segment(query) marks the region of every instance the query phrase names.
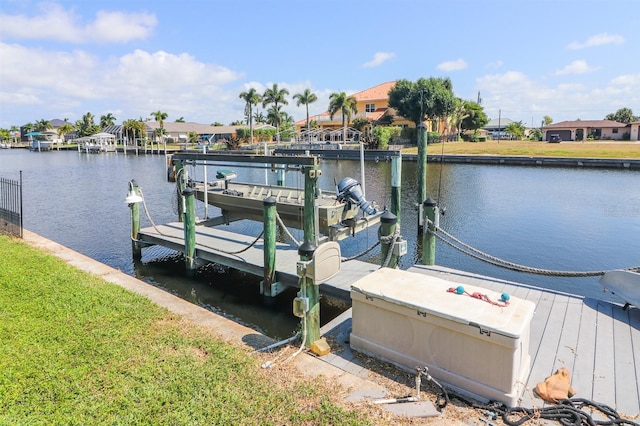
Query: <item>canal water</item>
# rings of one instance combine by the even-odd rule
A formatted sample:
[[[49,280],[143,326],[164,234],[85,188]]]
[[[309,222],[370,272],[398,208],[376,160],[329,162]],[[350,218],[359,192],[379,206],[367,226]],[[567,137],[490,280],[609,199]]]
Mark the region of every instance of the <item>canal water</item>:
[[[60,151],[38,153],[20,149],[0,150],[0,176],[15,179],[23,172],[23,195],[25,228],[205,307],[233,318],[273,337],[287,337],[298,325],[298,319],[291,314],[292,290],[279,297],[276,306],[264,307],[258,291],[259,278],[213,266],[201,269],[194,280],[185,278],[181,260],[166,249],[152,248],[143,250],[143,263],[133,263],[131,256],[129,209],[124,201],[130,179],[135,179],[142,189],[149,215],[140,217],[143,227],[177,220],[175,185],[166,181],[166,163],[163,155],[84,154]],[[640,265],[640,171],[498,166],[463,164],[429,164],[427,171],[428,194],[447,212],[440,219],[440,227],[477,249],[508,261],[537,268],[576,271],[606,270]],[[597,278],[561,278],[522,273],[495,267],[460,253],[442,242],[436,241],[436,264],[480,274],[591,297],[604,297]],[[404,161],[403,165],[401,231],[410,248],[400,265],[404,269],[419,261],[416,203],[416,163]],[[391,166],[388,161],[366,163],[365,180],[366,198],[382,206],[389,205],[391,189]],[[321,162],[320,188],[333,189],[336,181],[348,176],[360,180],[360,165],[358,161],[326,160]],[[343,257],[363,252],[377,241],[377,226],[343,242]],[[275,183],[277,174],[261,169],[237,168],[238,180]],[[261,223],[243,221],[229,225],[227,229],[256,237],[261,232]],[[327,300],[321,310],[324,322],[345,307]],[[303,176],[298,172],[288,172],[285,185],[304,187]],[[379,248],[360,258],[379,265]],[[187,168],[194,178],[202,178],[202,169]],[[212,176],[219,166],[210,166],[207,173]],[[209,208],[208,217],[216,216],[217,209]],[[202,218],[205,213],[201,205],[196,213]],[[302,239],[302,231],[293,231],[298,239]]]

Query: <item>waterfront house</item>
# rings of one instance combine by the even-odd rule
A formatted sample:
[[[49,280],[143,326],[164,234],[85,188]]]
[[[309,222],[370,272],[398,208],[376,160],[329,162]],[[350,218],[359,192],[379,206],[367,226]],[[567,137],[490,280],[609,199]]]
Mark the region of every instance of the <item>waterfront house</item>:
[[[630,140],[635,141],[640,141],[640,121],[637,121],[630,123]]]
[[[187,142],[189,133],[194,133],[198,135],[198,139],[212,143],[221,140],[228,140],[237,137],[237,129],[250,127],[246,125],[222,126],[215,126],[207,124],[203,124],[194,122],[163,122],[163,126],[167,141],[178,143],[183,143]],[[160,142],[160,138],[158,134],[160,127],[160,123],[155,121],[147,121],[145,124],[148,133],[154,142]]]
[[[629,140],[631,126],[627,124],[609,120],[577,120],[575,121],[564,121],[556,123],[543,127],[543,140],[548,141],[551,139],[551,135],[558,135],[562,141],[579,141],[587,139],[602,140]],[[636,131],[636,139],[637,137],[637,129]]]
[[[381,123],[404,127],[415,127],[413,122],[398,115],[393,108],[389,108],[389,92],[395,85],[396,81],[389,81],[351,95],[357,100],[357,113],[350,116],[351,123],[356,119],[367,119],[371,124]],[[331,119],[330,112],[326,111],[321,114],[310,116],[309,120],[317,124],[317,129],[306,130],[306,118],[295,122],[296,128],[302,140],[306,140],[308,135],[315,140],[322,140],[339,141],[342,137],[342,114],[338,112]],[[358,131],[349,127],[347,139],[351,139]],[[444,122],[439,122],[436,129],[442,134],[445,128]]]
[[[498,118],[490,120],[483,128],[487,133],[490,138],[496,140],[502,139],[502,140],[511,138],[511,135],[505,132],[505,128],[511,124],[515,122],[507,117],[502,118]]]

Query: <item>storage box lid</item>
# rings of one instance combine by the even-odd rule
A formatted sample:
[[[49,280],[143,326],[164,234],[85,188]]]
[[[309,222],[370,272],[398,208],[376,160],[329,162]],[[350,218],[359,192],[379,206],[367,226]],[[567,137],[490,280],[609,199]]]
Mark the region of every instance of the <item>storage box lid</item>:
[[[436,277],[388,268],[381,268],[354,283],[351,288],[352,292],[356,292],[367,296],[384,300],[456,322],[476,326],[512,338],[519,338],[524,330],[529,326],[535,307],[534,303],[526,300],[510,297],[509,305],[505,307],[494,305],[486,301],[448,291],[451,288],[455,288],[461,284]],[[488,296],[492,301],[500,301],[501,294],[482,288],[464,284],[465,291],[471,294],[478,292]]]

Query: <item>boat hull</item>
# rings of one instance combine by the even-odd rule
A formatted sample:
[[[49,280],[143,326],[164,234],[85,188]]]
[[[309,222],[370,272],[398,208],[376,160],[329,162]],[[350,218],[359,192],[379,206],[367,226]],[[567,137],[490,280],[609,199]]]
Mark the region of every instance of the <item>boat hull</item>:
[[[209,184],[207,195],[207,203],[222,209],[222,214],[245,218],[262,222],[264,213],[264,200],[269,197],[275,198],[277,212],[280,217],[287,227],[303,229],[304,215],[304,191],[295,188],[287,187],[232,182],[217,181]],[[336,200],[336,195],[322,192],[317,199],[319,226],[321,234],[329,235],[331,226],[336,226],[349,219],[353,219],[359,210],[357,205],[352,205]],[[202,185],[195,185],[195,195],[197,199],[204,202],[204,189]]]

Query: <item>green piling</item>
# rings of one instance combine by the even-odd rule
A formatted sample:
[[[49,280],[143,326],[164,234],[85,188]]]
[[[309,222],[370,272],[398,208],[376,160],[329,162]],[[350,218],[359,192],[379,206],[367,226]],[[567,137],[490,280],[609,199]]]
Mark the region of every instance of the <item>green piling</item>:
[[[418,186],[417,193],[417,202],[418,206],[422,206],[427,197],[427,180],[426,176],[427,170],[427,131],[424,123],[420,123],[417,127],[418,160],[418,173],[417,182]],[[423,230],[421,226],[418,226],[418,235],[422,234]]]
[[[397,228],[397,216],[387,210],[380,218],[381,226],[380,224],[381,254],[381,267],[397,268],[399,257],[395,254],[393,254],[393,249],[395,241],[394,235]],[[386,261],[390,250],[392,253],[388,261]]]
[[[195,255],[196,236],[195,231],[195,191],[191,188],[185,188],[182,193],[184,197],[185,209],[183,214],[184,230],[184,250],[186,271],[189,276],[195,275],[196,268]]]
[[[137,261],[141,260],[142,254],[141,256],[142,247],[138,240],[140,229],[140,203],[136,201],[129,204],[131,216],[131,233],[132,253],[133,259]],[[141,197],[140,189],[135,180],[130,180],[130,191],[129,195],[132,195]]]
[[[277,213],[276,206],[276,199],[272,197],[268,197],[263,200],[264,236],[264,246],[263,250],[264,260],[262,294],[266,297],[272,297],[272,285],[275,280],[276,246],[276,217]]]
[[[395,215],[397,219],[397,223],[400,224],[401,210],[401,181],[402,161],[402,157],[401,153],[397,156],[391,158],[392,171],[391,194],[391,213]]]
[[[281,167],[280,166],[277,170],[277,186],[284,186],[285,184],[285,170]]]
[[[435,222],[437,211],[437,205],[435,201],[429,197],[423,202],[424,212],[424,217],[423,223],[428,223],[428,230],[432,232],[423,232],[423,252],[422,261],[424,265],[435,265],[436,236],[432,233],[436,231]]]
[[[304,242],[299,248],[298,252],[301,261],[307,261],[311,260],[316,247],[315,243],[317,230],[315,228],[315,202],[317,186],[317,180],[322,173],[317,165],[305,168],[304,224],[303,222],[304,238]],[[312,279],[307,277],[301,277],[301,292],[309,301],[309,309],[305,315],[305,319],[307,331],[306,335],[305,344],[307,348],[314,342],[320,338],[320,316],[319,293],[319,286],[314,284]]]

